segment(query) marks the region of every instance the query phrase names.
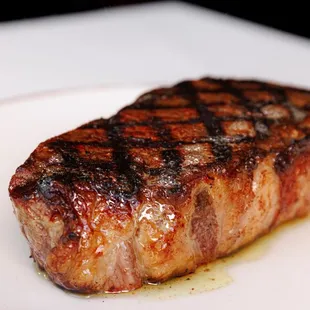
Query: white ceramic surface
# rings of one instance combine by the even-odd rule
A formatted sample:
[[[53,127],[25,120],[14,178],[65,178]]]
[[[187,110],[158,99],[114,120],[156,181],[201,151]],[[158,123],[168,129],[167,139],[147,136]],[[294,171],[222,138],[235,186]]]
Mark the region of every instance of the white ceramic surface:
[[[228,269],[233,279],[231,284],[223,288],[195,295],[185,294],[164,301],[156,297],[148,298],[139,295],[109,299],[97,298],[78,298],[65,293],[37,275],[30,258],[28,246],[20,231],[12,210],[7,189],[9,180],[16,167],[22,163],[39,142],[73,128],[100,116],[108,117],[144,91],[143,87],[136,88],[100,89],[61,93],[54,93],[0,103],[0,139],[1,143],[0,162],[1,167],[0,188],[1,213],[0,220],[0,310],[39,310],[72,309],[76,310],[109,309],[143,310],[148,309],[226,309],[251,310],[274,309],[289,310],[294,309],[305,310],[310,308],[309,292],[310,258],[309,238],[310,234],[310,221],[307,220],[286,229],[273,239],[268,250],[259,258],[249,262],[237,262]]]

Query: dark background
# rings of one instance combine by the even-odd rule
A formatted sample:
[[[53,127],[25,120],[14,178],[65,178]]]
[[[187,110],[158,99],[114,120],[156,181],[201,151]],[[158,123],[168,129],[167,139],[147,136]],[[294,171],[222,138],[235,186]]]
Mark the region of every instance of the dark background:
[[[262,24],[301,36],[310,38],[309,10],[307,8],[307,2],[297,1],[258,1],[183,1],[191,3],[214,10]],[[153,2],[156,1],[123,1],[83,0],[41,1],[39,2],[31,0],[25,1],[1,1],[0,6],[0,21],[5,22],[22,19],[37,18],[37,17],[63,14],[86,11],[109,7],[125,6],[136,3]]]

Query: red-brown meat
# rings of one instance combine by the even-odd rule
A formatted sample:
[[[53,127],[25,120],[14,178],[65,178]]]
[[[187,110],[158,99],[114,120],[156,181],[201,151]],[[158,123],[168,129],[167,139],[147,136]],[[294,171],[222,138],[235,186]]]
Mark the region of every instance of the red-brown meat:
[[[310,113],[310,91],[256,81],[226,80],[205,78],[200,80],[182,82],[172,87],[157,89],[143,95],[109,119],[99,119],[40,144],[23,165],[18,168],[10,183],[9,192],[22,230],[28,241],[34,258],[54,282],[67,289],[80,292],[117,292],[133,290],[148,282],[161,282],[175,276],[193,272],[200,265],[226,255],[266,233],[285,221],[308,214],[310,207]]]

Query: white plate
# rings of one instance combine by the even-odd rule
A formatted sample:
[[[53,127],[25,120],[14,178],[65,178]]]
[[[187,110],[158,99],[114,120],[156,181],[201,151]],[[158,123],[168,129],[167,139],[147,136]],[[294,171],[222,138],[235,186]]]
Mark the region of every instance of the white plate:
[[[23,98],[0,104],[0,138],[1,144],[0,161],[1,165],[0,186],[1,213],[0,220],[0,243],[1,247],[0,266],[0,309],[20,310],[83,309],[134,309],[183,309],[194,308],[217,309],[249,309],[253,310],[272,309],[310,309],[309,291],[310,275],[310,248],[309,244],[310,228],[310,220],[305,220],[289,226],[274,235],[269,244],[269,248],[254,260],[248,261],[235,259],[228,269],[233,280],[230,284],[222,288],[197,294],[183,292],[171,298],[162,298],[163,294],[152,293],[150,297],[140,294],[121,296],[110,298],[99,297],[86,299],[67,294],[36,274],[32,261],[29,257],[29,248],[19,229],[17,221],[13,214],[7,188],[10,178],[17,166],[24,161],[39,142],[101,116],[107,117],[129,102],[146,89],[138,86],[137,88],[106,89],[102,88],[62,93],[52,93],[45,95]]]

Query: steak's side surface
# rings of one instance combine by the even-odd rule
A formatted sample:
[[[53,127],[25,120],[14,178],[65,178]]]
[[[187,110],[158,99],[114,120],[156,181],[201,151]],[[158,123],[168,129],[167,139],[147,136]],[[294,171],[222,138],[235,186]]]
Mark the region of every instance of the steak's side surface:
[[[23,165],[18,168],[10,183],[9,190],[15,212],[30,246],[33,257],[55,283],[67,289],[85,293],[126,291],[135,289],[147,282],[161,282],[175,276],[193,272],[198,266],[230,253],[251,242],[285,221],[308,214],[310,207],[310,144],[309,140],[310,124],[310,94],[307,90],[255,81],[227,80],[204,78],[199,80],[182,82],[172,87],[157,89],[143,95],[109,119],[99,119],[40,144]]]

